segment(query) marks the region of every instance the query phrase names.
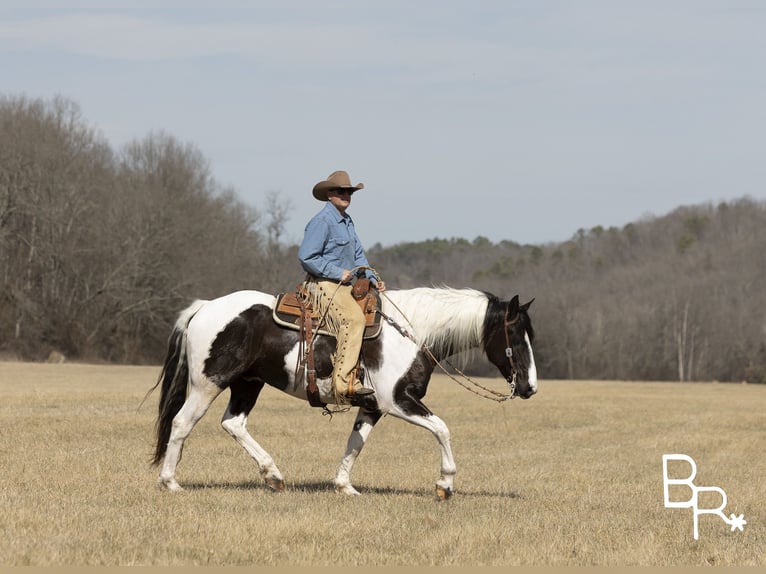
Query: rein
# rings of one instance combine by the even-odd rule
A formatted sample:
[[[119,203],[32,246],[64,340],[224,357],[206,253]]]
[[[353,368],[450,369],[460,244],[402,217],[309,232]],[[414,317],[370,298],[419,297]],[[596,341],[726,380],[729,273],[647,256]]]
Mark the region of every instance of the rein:
[[[515,373],[514,371],[513,381],[509,382],[510,390],[508,394],[501,393],[492,389],[486,387],[473,380],[447,360],[444,361],[461,376],[472,385],[493,396],[484,395],[462,382],[447,371],[433,355],[428,348],[424,346],[423,349],[449,378],[470,392],[480,397],[498,402],[502,402],[514,399],[515,385]]]
[[[511,378],[506,377],[510,390],[508,394],[502,393],[486,387],[476,382],[446,359],[443,361],[471,385],[489,394],[483,394],[461,381],[446,369],[426,345],[421,345],[421,350],[452,380],[470,392],[480,397],[498,402],[502,402],[514,398],[516,384],[517,370],[513,359],[507,327],[512,326],[518,320],[518,316],[512,321],[505,321],[506,354],[511,368]],[[379,314],[404,337],[409,339],[417,344],[416,340],[409,332],[380,310],[377,310]],[[381,293],[412,327],[412,324],[402,311],[385,293]]]

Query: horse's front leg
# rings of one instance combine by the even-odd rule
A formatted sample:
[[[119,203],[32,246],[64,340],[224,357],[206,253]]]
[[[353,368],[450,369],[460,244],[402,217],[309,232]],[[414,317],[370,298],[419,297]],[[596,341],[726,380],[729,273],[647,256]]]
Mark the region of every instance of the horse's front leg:
[[[431,413],[423,415],[417,414],[408,414],[391,410],[391,414],[396,417],[429,430],[437,439],[441,454],[441,460],[440,477],[436,484],[436,491],[437,497],[441,500],[447,500],[454,494],[454,477],[456,473],[456,466],[451,447],[451,443],[450,432],[445,422],[437,416]]]
[[[364,446],[370,433],[383,414],[379,411],[368,411],[364,409],[360,409],[357,415],[352,432],[349,437],[345,453],[337,472],[334,481],[335,490],[338,492],[351,495],[359,495],[360,493],[351,485],[350,474],[353,466],[356,460]]]

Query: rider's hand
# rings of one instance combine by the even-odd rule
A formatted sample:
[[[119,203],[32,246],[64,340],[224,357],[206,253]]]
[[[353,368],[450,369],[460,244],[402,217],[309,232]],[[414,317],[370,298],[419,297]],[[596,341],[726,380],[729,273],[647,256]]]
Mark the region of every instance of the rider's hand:
[[[346,284],[350,282],[353,277],[353,273],[350,270],[344,269],[342,273],[340,282],[343,284]]]
[[[382,281],[378,281],[376,285],[376,289],[381,293],[385,291],[386,290],[385,283]]]

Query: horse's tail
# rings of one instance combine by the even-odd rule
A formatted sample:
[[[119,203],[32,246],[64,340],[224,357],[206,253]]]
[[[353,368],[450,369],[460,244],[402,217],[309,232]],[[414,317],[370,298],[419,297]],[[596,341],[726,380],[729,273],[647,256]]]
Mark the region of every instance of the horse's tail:
[[[168,341],[168,349],[165,361],[157,382],[150,392],[161,384],[161,390],[156,428],[156,445],[154,457],[152,463],[157,466],[164,457],[171,432],[173,419],[185,402],[189,375],[189,370],[186,351],[187,331],[189,323],[194,316],[207,301],[197,300],[180,313]]]

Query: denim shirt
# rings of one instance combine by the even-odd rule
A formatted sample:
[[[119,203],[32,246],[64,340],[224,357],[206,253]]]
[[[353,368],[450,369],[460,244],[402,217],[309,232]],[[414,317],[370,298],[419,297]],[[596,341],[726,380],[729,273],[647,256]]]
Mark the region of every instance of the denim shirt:
[[[303,240],[298,252],[298,257],[304,270],[315,277],[336,281],[340,280],[344,269],[352,270],[356,266],[369,266],[361,243],[355,231],[353,221],[348,214],[341,214],[334,205],[328,202],[323,209],[312,218],[306,226]],[[367,271],[366,275],[372,278],[372,271]]]

